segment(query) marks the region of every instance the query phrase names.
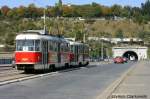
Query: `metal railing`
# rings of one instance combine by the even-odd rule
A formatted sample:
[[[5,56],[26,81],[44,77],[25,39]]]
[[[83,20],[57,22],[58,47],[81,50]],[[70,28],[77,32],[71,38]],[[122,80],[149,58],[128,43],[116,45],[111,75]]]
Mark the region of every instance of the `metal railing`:
[[[3,57],[5,58],[0,58],[0,64],[12,64],[13,60],[12,58],[7,58]]]

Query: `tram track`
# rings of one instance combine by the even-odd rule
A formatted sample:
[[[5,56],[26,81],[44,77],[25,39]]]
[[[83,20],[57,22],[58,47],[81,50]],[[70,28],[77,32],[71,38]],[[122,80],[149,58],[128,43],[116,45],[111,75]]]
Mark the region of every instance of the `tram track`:
[[[30,79],[32,79],[45,76],[49,75],[54,76],[60,74],[62,73],[60,72],[67,72],[80,69],[82,68],[71,68],[66,70],[59,70],[55,72],[50,72],[42,74],[27,74],[23,71],[19,71],[14,69],[15,70],[7,71],[3,71],[3,74],[1,71],[0,76],[0,86],[8,84],[22,81]]]
[[[7,70],[12,70],[15,69],[10,66],[2,66],[4,67],[0,66],[0,72]]]
[[[32,79],[44,76],[50,75],[54,76],[52,75],[60,74],[64,72],[70,72],[76,70],[82,69],[89,68],[88,66],[84,66],[82,67],[77,67],[66,69],[62,69],[58,70],[55,72],[50,72],[44,73],[40,74],[42,73],[38,74],[37,73],[33,74],[27,74],[23,71],[18,71],[17,69],[13,68],[9,70],[5,70],[0,72],[0,86],[7,84],[21,81],[25,80]],[[90,67],[91,68],[94,66]]]
[[[35,75],[36,74],[26,74],[23,72],[15,70],[11,70],[13,71],[3,71],[3,73],[0,73],[0,82],[2,82],[16,79],[27,77]]]
[[[19,71],[14,68],[15,69],[6,70],[0,71],[0,77],[3,76],[14,74],[17,73],[15,74],[22,73],[24,72],[20,71]]]

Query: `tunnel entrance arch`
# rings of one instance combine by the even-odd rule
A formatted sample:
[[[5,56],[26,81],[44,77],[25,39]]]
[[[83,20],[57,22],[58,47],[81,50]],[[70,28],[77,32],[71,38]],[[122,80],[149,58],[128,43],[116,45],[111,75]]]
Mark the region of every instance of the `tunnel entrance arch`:
[[[125,57],[129,59],[129,60],[136,61],[138,60],[138,56],[136,52],[132,51],[126,51],[123,55],[123,57]]]
[[[131,60],[143,60],[148,58],[148,53],[147,55],[148,49],[148,47],[132,46],[133,47],[130,46],[126,47],[128,46],[124,47],[114,47],[112,48],[113,58],[114,58],[118,56],[126,57],[130,59]]]

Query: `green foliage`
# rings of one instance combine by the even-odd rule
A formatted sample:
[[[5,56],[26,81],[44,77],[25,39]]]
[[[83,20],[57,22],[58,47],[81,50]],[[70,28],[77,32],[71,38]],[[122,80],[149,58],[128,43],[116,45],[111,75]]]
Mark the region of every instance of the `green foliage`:
[[[122,8],[120,5],[114,5],[111,7],[112,13],[114,16],[121,16]]]
[[[5,35],[5,44],[8,45],[14,45],[14,41],[15,35],[14,33],[9,33]]]
[[[120,29],[116,32],[115,37],[119,38],[123,38],[124,36],[122,30],[121,31]]]
[[[111,7],[103,6],[97,3],[93,2],[92,4],[80,5],[63,5],[61,0],[58,1],[60,2],[55,4],[57,5],[53,6],[49,6],[44,10],[46,10],[46,14],[47,16],[51,16],[55,17],[57,16],[70,17],[100,17],[111,18],[115,16],[124,17],[125,17],[133,19],[140,24],[142,23],[150,20],[150,2],[149,0],[142,4],[141,3],[141,7],[133,7],[127,6],[123,7],[119,5],[114,5]],[[43,15],[44,8],[40,8],[33,4],[31,4],[27,7],[21,6],[17,8],[18,7],[12,8],[7,7],[9,6],[2,6],[0,12],[0,18],[11,18],[15,19],[28,18],[36,19],[42,17]]]

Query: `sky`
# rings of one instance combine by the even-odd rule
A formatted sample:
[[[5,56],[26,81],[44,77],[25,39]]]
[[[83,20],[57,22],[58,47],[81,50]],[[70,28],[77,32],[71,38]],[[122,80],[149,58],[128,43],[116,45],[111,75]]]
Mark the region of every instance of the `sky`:
[[[124,6],[129,5],[133,7],[136,6],[136,7],[140,7],[142,2],[143,3],[147,0],[62,0],[63,4],[78,4],[80,5],[85,4],[89,4],[93,2],[99,3],[99,4],[107,6],[111,6],[115,4],[118,4]],[[9,6],[10,8],[17,7],[22,6],[20,5],[27,6],[32,3],[34,3],[36,6],[41,7],[45,7],[51,5],[49,6],[54,6],[56,2],[57,4],[58,0],[0,0],[0,7],[1,7],[5,5]]]

